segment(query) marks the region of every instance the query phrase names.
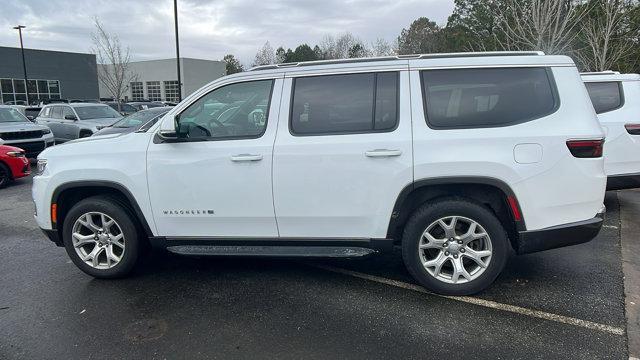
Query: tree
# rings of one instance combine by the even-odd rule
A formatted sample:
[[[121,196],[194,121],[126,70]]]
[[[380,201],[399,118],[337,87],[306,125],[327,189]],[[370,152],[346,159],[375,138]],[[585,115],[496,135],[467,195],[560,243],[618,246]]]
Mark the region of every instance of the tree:
[[[588,7],[579,6],[577,2],[570,0],[503,0],[505,5],[497,8],[497,17],[501,34],[495,38],[503,50],[539,50],[549,54],[567,54],[571,52],[578,33],[577,29],[588,12]]]
[[[296,62],[309,61],[318,60],[317,56],[313,49],[309,45],[305,44],[301,44],[295,49],[288,60],[288,61],[292,62]]]
[[[496,15],[505,4],[505,0],[455,0],[455,5],[453,13],[449,18],[442,37],[446,43],[447,52],[464,51],[492,51],[501,50],[499,43],[498,38],[502,36],[500,29],[500,23]]]
[[[342,59],[350,57],[350,51],[352,50],[361,55],[366,48],[365,43],[348,32],[344,33],[339,35],[335,38],[330,35],[326,35],[320,43],[319,47],[322,54],[321,59]]]
[[[276,51],[275,55],[276,57],[276,63],[279,64],[289,62],[288,58],[287,60],[287,55],[285,50],[281,45]]]
[[[130,71],[130,51],[128,47],[123,48],[117,35],[111,34],[106,31],[100,22],[98,18],[94,18],[95,31],[91,34],[93,45],[93,52],[99,65],[98,70],[98,76],[99,80],[118,104],[118,110],[121,111],[121,102],[131,83],[137,79],[137,75]]]
[[[440,33],[440,27],[434,22],[425,17],[420,17],[411,24],[408,29],[402,29],[400,36],[398,38],[398,54],[410,54],[433,53],[437,52],[441,49],[439,33]]]
[[[630,25],[633,6],[632,1],[614,0],[593,0],[582,6],[588,6],[590,11],[581,28],[579,39],[583,46],[578,53],[578,58],[582,66],[589,71],[601,71],[612,69],[617,63],[626,58],[632,53],[634,45],[631,40],[638,37],[637,28]]]
[[[228,54],[224,56],[223,60],[226,64],[226,74],[228,75],[244,71],[243,65],[232,54]]]
[[[395,54],[395,51],[391,45],[385,40],[381,38],[379,38],[373,43],[372,43],[370,52],[372,56],[378,56],[376,57],[386,56],[390,56]]]
[[[253,66],[267,65],[276,63],[276,59],[274,51],[268,40],[256,54],[253,64]]]
[[[351,58],[362,58],[370,56],[370,53],[363,43],[358,42],[353,45],[348,51],[348,57]]]

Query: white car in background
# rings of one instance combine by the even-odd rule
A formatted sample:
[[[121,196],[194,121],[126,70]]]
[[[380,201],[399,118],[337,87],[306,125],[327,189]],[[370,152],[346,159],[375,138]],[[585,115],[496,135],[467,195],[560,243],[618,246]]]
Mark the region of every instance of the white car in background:
[[[593,73],[583,73],[582,77],[600,122],[606,134],[606,140],[604,148],[605,172],[608,178],[607,185],[607,190],[616,190],[640,187],[640,74],[621,74],[617,72],[608,71]]]
[[[10,145],[20,148],[25,151],[27,158],[36,158],[38,154],[46,148],[54,145],[54,138],[52,133],[48,127],[41,125],[35,124],[28,119],[18,110],[12,107],[15,105],[0,105],[0,145]]]

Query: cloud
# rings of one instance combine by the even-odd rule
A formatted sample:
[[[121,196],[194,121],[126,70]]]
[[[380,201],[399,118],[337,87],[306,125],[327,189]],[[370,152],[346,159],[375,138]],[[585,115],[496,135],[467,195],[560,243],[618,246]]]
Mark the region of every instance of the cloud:
[[[258,49],[268,40],[274,46],[294,47],[305,42],[313,46],[321,41],[323,35],[333,35],[347,31],[369,43],[380,37],[392,42],[400,31],[418,17],[425,16],[443,25],[453,8],[453,0],[409,0],[399,1],[377,0],[274,0],[260,1],[238,0],[217,1],[201,0],[178,0],[181,56],[208,59],[220,59],[227,53],[235,54],[244,63],[249,64]],[[90,52],[94,17],[98,17],[108,31],[118,35],[122,43],[130,47],[133,60],[142,60],[172,57],[175,53],[175,46],[172,1],[112,0],[29,0],[5,0],[0,15],[0,28],[8,30],[0,32],[0,46],[18,46],[17,34],[9,29],[17,24],[27,25],[24,34],[25,46],[31,48],[81,52]]]

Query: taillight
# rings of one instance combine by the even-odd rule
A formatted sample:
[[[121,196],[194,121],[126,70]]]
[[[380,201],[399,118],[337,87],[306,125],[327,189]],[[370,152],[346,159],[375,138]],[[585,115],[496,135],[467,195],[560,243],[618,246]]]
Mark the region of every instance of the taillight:
[[[595,140],[568,140],[566,143],[569,150],[574,157],[579,158],[595,158],[602,157],[603,151],[604,139],[599,139]]]
[[[634,135],[640,135],[640,124],[625,124],[625,128],[629,134]]]

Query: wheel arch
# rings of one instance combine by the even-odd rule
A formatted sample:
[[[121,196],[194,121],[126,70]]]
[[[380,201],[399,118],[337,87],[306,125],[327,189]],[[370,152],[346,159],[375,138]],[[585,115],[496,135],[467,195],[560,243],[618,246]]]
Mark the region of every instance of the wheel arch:
[[[426,202],[440,198],[457,197],[469,198],[486,206],[494,212],[505,228],[514,247],[518,236],[518,232],[527,230],[519,203],[514,192],[508,184],[500,179],[489,177],[463,176],[461,177],[444,177],[420,179],[406,186],[399,194],[395,203],[387,231],[387,237],[399,241],[402,236],[402,230],[411,213]],[[519,221],[515,220],[517,216],[521,217]]]
[[[119,200],[123,205],[128,207],[135,215],[142,230],[147,237],[152,237],[153,234],[147,220],[132,193],[123,185],[119,183],[110,181],[74,181],[59,185],[53,192],[51,199],[50,206],[56,204],[57,216],[57,221],[52,223],[52,230],[61,231],[62,226],[56,226],[62,224],[66,215],[73,205],[82,199],[92,196],[104,195],[113,197]]]

